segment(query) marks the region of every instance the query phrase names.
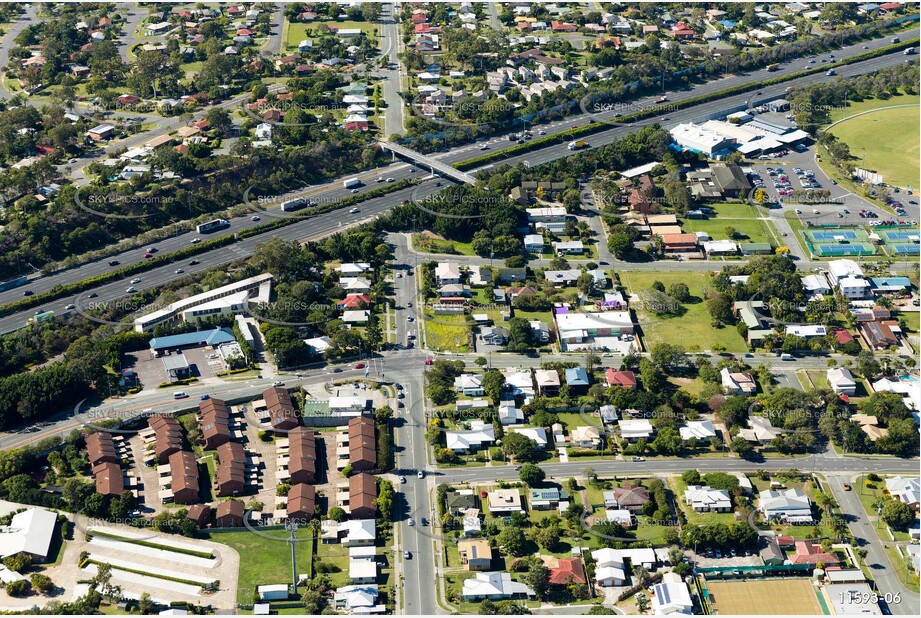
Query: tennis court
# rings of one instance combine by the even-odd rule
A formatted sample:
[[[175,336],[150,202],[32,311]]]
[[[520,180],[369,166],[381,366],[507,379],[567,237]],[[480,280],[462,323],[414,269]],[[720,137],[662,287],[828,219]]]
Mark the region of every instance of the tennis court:
[[[834,228],[819,230],[804,230],[803,234],[811,251],[815,256],[822,257],[836,256],[873,255],[877,253],[874,246],[869,240],[869,236],[865,230],[857,228]]]
[[[877,232],[881,239],[885,240],[885,248],[890,255],[918,255],[921,251],[921,233],[915,228],[889,228],[883,229],[877,228]]]
[[[767,579],[761,580],[749,579],[744,581],[722,582],[707,581],[706,585],[710,602],[719,614],[744,615],[763,615],[768,614],[791,615],[820,615],[824,613],[809,579]]]

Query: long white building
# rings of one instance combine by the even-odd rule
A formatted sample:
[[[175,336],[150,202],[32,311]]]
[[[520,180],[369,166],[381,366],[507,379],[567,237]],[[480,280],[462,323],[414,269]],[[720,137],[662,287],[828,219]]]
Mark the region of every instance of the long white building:
[[[177,301],[162,309],[140,317],[134,320],[134,328],[136,332],[149,332],[159,325],[179,320],[186,321],[193,321],[200,318],[224,314],[238,314],[244,311],[248,303],[267,303],[270,298],[273,275],[268,272]]]

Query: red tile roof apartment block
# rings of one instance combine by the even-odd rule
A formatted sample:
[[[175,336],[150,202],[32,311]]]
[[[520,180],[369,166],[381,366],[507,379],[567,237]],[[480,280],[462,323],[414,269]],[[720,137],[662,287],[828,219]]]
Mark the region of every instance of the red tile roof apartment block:
[[[104,462],[113,463],[119,463],[120,459],[117,454],[111,434],[104,432],[98,432],[86,436],[86,444],[88,461],[91,467]]]
[[[348,426],[349,442],[349,461],[354,471],[368,471],[376,468],[377,462],[376,438],[374,421],[368,417],[356,417],[349,420]]]
[[[163,464],[167,463],[172,455],[182,450],[183,446],[183,432],[179,421],[170,416],[156,415],[149,418],[149,425],[155,432],[155,452],[158,464]]]
[[[230,500],[221,502],[216,505],[215,512],[215,525],[218,527],[239,527],[243,526],[245,508],[242,502],[235,500]]]
[[[270,418],[271,428],[276,431],[289,431],[299,425],[298,418],[288,391],[278,387],[274,387],[266,390],[263,394],[263,398],[266,403]]]
[[[225,402],[219,399],[211,398],[199,403],[199,418],[204,450],[213,450],[222,444],[229,442],[231,438],[229,426],[229,411]]]
[[[313,517],[315,512],[316,491],[313,485],[302,483],[291,486],[287,498],[287,507],[286,505],[287,516],[289,520],[297,520],[300,522],[305,522]]]
[[[313,430],[305,427],[298,427],[288,432],[289,446],[289,457],[288,468],[291,484],[306,483],[316,483],[318,468],[316,443]]]
[[[377,497],[377,488],[375,479],[372,475],[363,472],[349,477],[349,508],[352,519],[371,519],[376,516],[377,510],[375,502]]]
[[[189,451],[178,451],[169,456],[169,461],[171,480],[171,489],[174,502],[180,504],[191,504],[199,502],[199,475],[198,464],[194,454]]]
[[[244,448],[239,442],[225,442],[216,449],[219,463],[216,470],[215,490],[217,495],[222,497],[242,494],[245,489],[245,478],[246,456]]]

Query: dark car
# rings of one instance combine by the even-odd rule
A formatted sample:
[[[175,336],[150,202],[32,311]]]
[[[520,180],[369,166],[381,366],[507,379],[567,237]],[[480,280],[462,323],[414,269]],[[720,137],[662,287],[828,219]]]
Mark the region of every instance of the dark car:
[[[23,292],[23,296],[30,296],[34,294],[31,290],[24,290]]]
[[[97,293],[93,292],[88,295],[88,298],[95,298],[98,296]]]
[[[121,263],[117,260],[112,260],[108,262],[109,267],[110,266],[116,266],[120,264]]]
[[[198,260],[193,259],[187,264],[191,266],[192,266],[196,265],[200,263]]]

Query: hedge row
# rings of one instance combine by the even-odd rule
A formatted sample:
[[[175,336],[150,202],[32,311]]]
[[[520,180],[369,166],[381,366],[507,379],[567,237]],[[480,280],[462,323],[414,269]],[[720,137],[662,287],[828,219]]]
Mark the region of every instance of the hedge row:
[[[65,285],[58,285],[47,291],[0,307],[0,317],[32,308],[63,297],[75,295],[98,286],[125,278],[179,260],[232,244],[236,241],[273,231],[301,221],[304,217],[277,218],[274,221],[194,245],[135,264],[107,272],[107,273]],[[312,214],[316,215],[323,214],[404,189],[416,182],[410,179],[401,179],[400,181],[382,186],[362,194],[351,195],[331,203],[316,207]]]
[[[867,52],[830,64],[824,64],[793,73],[783,75],[757,82],[750,82],[720,91],[654,107],[643,111],[626,114],[618,119],[619,125],[658,116],[664,112],[670,112],[746,92],[756,90],[806,76],[824,72],[832,68],[840,67],[867,60],[917,45],[920,39],[912,39]],[[503,150],[496,151],[454,164],[455,168],[464,171],[513,156],[605,131],[611,129],[611,124],[604,122],[594,122],[556,134],[531,140]]]

